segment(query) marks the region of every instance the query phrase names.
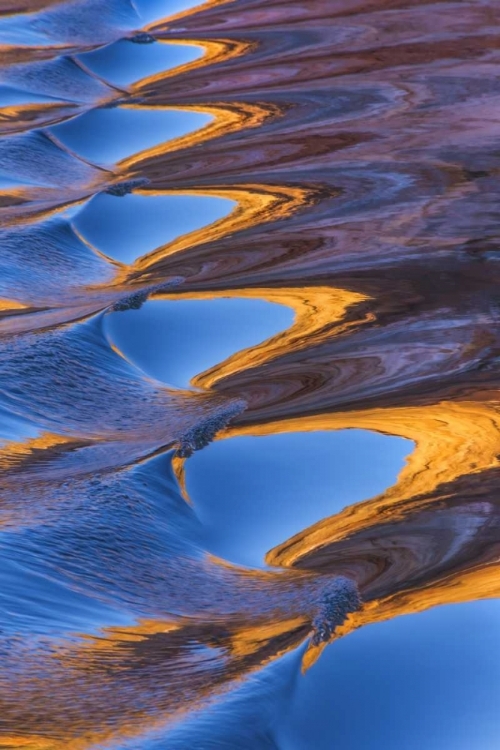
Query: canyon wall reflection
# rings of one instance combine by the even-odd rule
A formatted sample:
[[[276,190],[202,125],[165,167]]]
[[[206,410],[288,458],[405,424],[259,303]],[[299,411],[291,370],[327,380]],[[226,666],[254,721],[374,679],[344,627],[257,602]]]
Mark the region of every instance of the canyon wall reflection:
[[[499,205],[500,10],[494,0],[307,0],[211,0],[195,9],[183,0],[4,0],[0,14],[0,747],[36,750],[215,748],[302,750],[317,748],[462,750],[498,747],[498,598],[500,591],[500,512],[496,493],[500,476]],[[429,686],[436,652],[442,696],[452,694],[419,737],[397,701],[416,673],[407,654],[421,652]],[[353,727],[365,668],[375,686],[386,665],[371,655],[382,648],[401,669],[382,691],[394,709],[396,735],[374,721],[369,739]],[[324,691],[343,691],[352,701],[331,715]],[[474,698],[482,681],[467,678],[474,664],[484,677],[480,702]],[[388,633],[406,654],[403,659],[382,642]],[[438,696],[420,691],[419,706],[438,703]],[[244,529],[249,549],[236,549]],[[286,518],[281,527],[273,503]]]

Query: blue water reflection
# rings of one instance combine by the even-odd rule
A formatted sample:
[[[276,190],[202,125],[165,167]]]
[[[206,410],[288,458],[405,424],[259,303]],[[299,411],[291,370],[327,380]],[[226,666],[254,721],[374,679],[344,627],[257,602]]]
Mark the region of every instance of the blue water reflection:
[[[204,52],[201,46],[193,44],[175,44],[158,41],[152,44],[132,44],[126,40],[120,40],[110,45],[79,55],[78,59],[89,69],[112,84],[119,86],[126,86],[141,79],[158,73],[162,73],[200,58]]]
[[[184,750],[193,748],[207,750],[291,750],[287,744],[277,744],[273,731],[278,718],[288,711],[295,684],[300,677],[300,662],[303,648],[285,654],[280,660],[270,665],[265,665],[258,671],[233,685],[230,693],[213,705],[190,712],[186,718],[181,716],[178,722],[117,745],[114,750]]]
[[[239,437],[216,442],[191,457],[186,466],[187,491],[207,532],[206,546],[214,553],[233,562],[248,565],[261,565],[267,551],[308,526],[338,512],[347,506],[380,493],[394,482],[413,446],[410,441],[361,430],[343,430],[294,433],[256,437]]]
[[[137,153],[182,136],[202,127],[212,120],[211,115],[187,110],[122,107],[111,109],[96,109],[51,128],[50,131],[66,146],[87,160],[105,165],[111,165]]]
[[[480,601],[465,604],[441,607],[416,615],[402,617],[376,625],[366,626],[329,647],[318,662],[297,682],[294,699],[286,718],[290,724],[280,741],[279,747],[288,750],[329,750],[339,747],[355,750],[495,750],[500,746],[500,601]]]
[[[160,750],[164,748],[211,747],[224,750],[378,750],[496,750],[500,745],[500,650],[499,645],[500,601],[481,601],[443,607],[363,628],[329,646],[320,659],[304,676],[300,674],[301,648],[252,676],[217,705],[190,715],[189,720],[162,737],[120,744],[119,750]]]
[[[55,97],[22,90],[5,85],[0,85],[0,107],[7,107],[26,104],[41,103],[54,103]]]
[[[148,302],[141,309],[107,315],[106,330],[110,341],[130,360],[150,376],[173,386],[187,387],[193,377],[222,361],[238,351],[255,345],[290,326],[293,320],[293,312],[287,307],[260,300],[228,299],[190,300],[156,300]]]
[[[229,214],[236,202],[226,199],[201,195],[147,195],[133,194],[121,198],[100,194],[90,200],[74,218],[73,224],[82,237],[103,253],[123,263],[129,263],[159,247],[164,245],[185,234],[208,225]]]
[[[0,404],[0,446],[11,441],[20,441],[35,438],[41,433],[41,429],[34,424],[23,418],[18,416],[10,410]]]

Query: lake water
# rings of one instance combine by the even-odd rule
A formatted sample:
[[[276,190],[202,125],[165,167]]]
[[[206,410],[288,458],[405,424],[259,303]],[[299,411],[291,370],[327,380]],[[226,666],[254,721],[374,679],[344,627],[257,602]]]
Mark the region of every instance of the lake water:
[[[0,21],[0,748],[35,750],[170,750],[190,748],[229,750],[495,750],[500,746],[499,417],[500,364],[498,274],[500,12],[494,0],[307,0],[209,0],[198,7],[190,0],[2,0]]]

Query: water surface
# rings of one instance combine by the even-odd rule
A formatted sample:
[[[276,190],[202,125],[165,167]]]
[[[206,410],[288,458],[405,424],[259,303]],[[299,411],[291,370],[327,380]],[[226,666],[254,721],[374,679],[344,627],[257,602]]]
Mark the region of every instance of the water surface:
[[[39,750],[153,750],[198,747],[258,750],[388,749],[492,750],[500,745],[498,616],[500,517],[497,496],[499,472],[498,138],[500,12],[494,0],[307,0],[209,0],[198,8],[189,0],[3,0],[0,26],[0,747]]]

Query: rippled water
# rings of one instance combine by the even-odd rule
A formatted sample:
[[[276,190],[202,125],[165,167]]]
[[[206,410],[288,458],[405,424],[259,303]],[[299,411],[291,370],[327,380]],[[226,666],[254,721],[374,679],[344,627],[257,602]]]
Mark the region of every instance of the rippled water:
[[[205,748],[297,750],[497,750],[500,744],[499,463],[499,202],[500,10],[495,0],[211,0],[194,9],[192,0],[0,0],[0,747],[42,750]]]

